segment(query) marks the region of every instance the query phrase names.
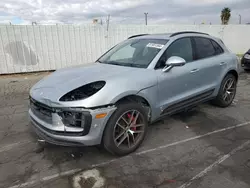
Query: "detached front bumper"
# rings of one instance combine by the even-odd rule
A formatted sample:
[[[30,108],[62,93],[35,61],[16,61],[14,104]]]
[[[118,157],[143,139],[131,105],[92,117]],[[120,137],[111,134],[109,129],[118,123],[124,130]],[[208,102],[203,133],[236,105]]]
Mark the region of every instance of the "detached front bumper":
[[[80,109],[76,112],[80,112],[84,118],[84,122],[81,126],[75,127],[77,126],[70,126],[66,125],[63,119],[60,114],[65,111],[64,110],[68,112],[68,110],[62,109],[50,112],[50,114],[43,108],[34,107],[30,107],[29,111],[29,115],[32,126],[37,135],[43,140],[49,143],[58,145],[69,146],[80,146],[87,145],[85,146],[97,145],[101,143],[103,132],[107,122],[110,117],[117,108],[114,106],[109,106],[109,107],[94,109]],[[47,106],[44,107],[47,108]]]

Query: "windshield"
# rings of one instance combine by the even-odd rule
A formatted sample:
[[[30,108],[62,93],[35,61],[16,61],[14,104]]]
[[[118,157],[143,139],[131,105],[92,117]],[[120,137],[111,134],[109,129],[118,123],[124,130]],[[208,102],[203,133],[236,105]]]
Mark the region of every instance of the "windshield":
[[[137,67],[142,68],[147,68],[148,66],[154,58],[168,41],[169,40],[159,39],[131,39],[123,42],[119,44],[105,54],[99,59],[98,58],[98,62],[107,64],[111,64],[123,66]]]

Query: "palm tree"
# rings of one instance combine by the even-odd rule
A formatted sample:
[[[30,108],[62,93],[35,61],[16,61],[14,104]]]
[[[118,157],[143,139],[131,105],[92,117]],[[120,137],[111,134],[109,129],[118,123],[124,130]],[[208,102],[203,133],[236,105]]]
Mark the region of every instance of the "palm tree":
[[[223,25],[227,25],[230,19],[231,15],[231,10],[228,8],[224,8],[223,10],[222,8],[221,15],[221,20]]]

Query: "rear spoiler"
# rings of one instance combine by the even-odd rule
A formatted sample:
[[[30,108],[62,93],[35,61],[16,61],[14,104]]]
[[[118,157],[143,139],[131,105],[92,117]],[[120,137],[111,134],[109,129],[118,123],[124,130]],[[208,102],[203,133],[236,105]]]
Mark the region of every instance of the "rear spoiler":
[[[133,35],[127,38],[129,39],[141,36],[149,35],[147,34],[136,34],[138,35]]]

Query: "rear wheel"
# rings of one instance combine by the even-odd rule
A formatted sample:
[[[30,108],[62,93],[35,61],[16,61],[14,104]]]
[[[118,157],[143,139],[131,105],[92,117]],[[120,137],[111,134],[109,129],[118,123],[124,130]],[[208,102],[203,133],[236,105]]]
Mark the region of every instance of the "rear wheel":
[[[106,150],[116,155],[126,155],[136,150],[140,146],[143,141],[146,134],[148,125],[147,116],[144,108],[140,104],[134,103],[130,103],[124,104],[125,103],[118,105],[118,109],[114,113],[109,120],[105,129],[103,140],[103,144]]]
[[[212,101],[213,103],[214,104],[220,107],[228,107],[233,102],[236,92],[237,81],[235,76],[232,74],[228,74],[223,80],[221,85],[217,97]]]

